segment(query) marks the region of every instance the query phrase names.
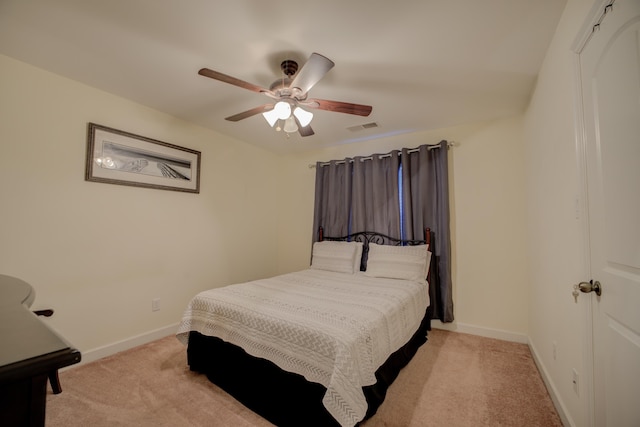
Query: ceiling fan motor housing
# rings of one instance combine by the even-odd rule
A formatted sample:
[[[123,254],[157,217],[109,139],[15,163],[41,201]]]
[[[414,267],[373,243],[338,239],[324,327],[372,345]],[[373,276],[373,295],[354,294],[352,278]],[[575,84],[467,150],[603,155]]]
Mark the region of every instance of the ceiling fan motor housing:
[[[277,80],[272,83],[269,88],[272,92],[277,92],[289,88],[290,84],[291,84],[292,80],[290,77],[286,77]]]
[[[290,60],[286,60],[281,63],[281,68],[284,74],[289,77],[293,76],[297,71],[298,69],[298,64],[296,61]]]
[[[286,60],[281,63],[281,68],[283,72],[286,77],[278,79],[271,84],[269,88],[271,91],[276,93],[278,97],[289,97],[293,95],[288,89],[290,85],[293,80],[292,77],[298,70],[298,62],[291,60]]]

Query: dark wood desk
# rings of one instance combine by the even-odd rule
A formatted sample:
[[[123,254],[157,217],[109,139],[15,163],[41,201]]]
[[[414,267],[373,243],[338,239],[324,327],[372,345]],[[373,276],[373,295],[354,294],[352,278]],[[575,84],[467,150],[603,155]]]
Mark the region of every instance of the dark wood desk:
[[[19,279],[0,274],[0,426],[44,426],[47,388],[47,380],[50,375],[56,375],[59,368],[78,363],[81,358],[80,352],[72,347],[32,312],[29,307],[35,298],[35,292],[29,284]]]

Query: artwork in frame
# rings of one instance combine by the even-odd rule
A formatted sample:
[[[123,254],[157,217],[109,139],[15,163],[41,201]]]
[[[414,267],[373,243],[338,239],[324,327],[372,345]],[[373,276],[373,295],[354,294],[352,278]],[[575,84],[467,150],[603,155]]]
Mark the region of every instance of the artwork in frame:
[[[197,151],[89,122],[85,180],[106,183],[186,192],[199,193],[200,189],[200,173],[201,153]]]

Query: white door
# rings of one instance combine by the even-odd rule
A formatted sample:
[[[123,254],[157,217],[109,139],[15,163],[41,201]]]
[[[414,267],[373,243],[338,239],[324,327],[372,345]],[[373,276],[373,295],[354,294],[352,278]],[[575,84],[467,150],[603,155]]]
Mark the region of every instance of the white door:
[[[598,296],[593,292],[580,298],[591,298],[593,321],[593,414],[595,426],[624,427],[640,427],[640,0],[615,0],[604,15],[580,54],[584,118],[591,276],[589,279],[600,282],[602,294]]]

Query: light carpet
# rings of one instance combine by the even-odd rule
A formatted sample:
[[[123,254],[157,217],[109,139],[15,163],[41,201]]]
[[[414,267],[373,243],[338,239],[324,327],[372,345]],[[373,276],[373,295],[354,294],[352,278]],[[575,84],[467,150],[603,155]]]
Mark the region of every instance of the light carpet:
[[[519,426],[562,426],[527,345],[435,329],[429,332],[429,339],[390,387],[385,400],[374,417],[362,423],[362,427]],[[47,400],[46,427],[89,426],[93,427],[132,426],[272,426],[268,422],[245,407],[212,383],[203,375],[191,372],[186,365],[186,348],[171,336],[97,361],[61,372],[60,377],[63,393],[54,396],[49,389]]]

